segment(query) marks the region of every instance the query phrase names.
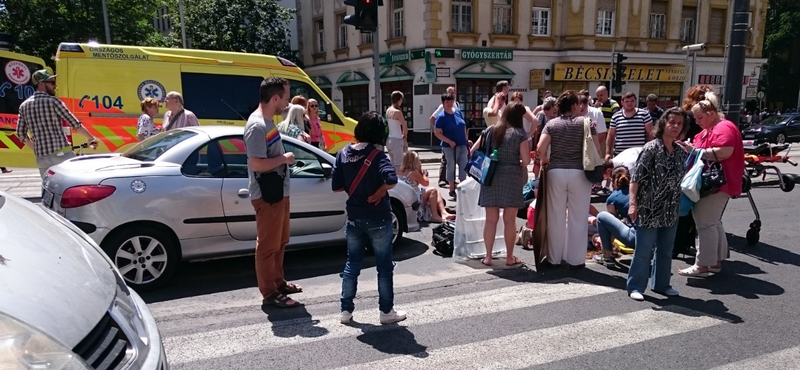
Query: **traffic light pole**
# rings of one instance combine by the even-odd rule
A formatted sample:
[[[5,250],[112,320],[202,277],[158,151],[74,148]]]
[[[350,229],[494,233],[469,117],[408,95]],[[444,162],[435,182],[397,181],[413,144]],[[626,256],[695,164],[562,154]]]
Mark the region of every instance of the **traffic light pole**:
[[[746,53],[746,40],[749,26],[748,21],[748,12],[750,5],[750,0],[733,0],[733,19],[730,36],[729,59],[725,69],[725,75],[727,80],[724,89],[724,100],[725,118],[738,125],[742,106],[742,77],[744,74],[744,69]]]
[[[382,103],[381,105],[382,95],[380,88],[380,43],[379,30],[380,28],[378,23],[375,30],[372,34],[373,40],[373,58],[374,78],[375,106],[375,110],[378,114],[382,114],[381,111]]]

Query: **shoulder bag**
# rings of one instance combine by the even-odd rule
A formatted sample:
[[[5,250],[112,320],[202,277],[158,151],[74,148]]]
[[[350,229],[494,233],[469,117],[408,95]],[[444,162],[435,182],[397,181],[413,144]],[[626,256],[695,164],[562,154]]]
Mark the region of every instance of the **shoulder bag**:
[[[727,183],[722,166],[717,157],[715,152],[712,151],[716,160],[707,162],[705,167],[703,168],[701,185],[700,186],[700,197],[702,198],[720,191],[718,190]]]
[[[591,133],[591,122],[589,118],[585,116],[583,125],[584,127],[583,163],[585,175],[588,180],[593,183],[599,183],[603,181],[604,170],[603,165],[604,161],[600,157],[599,153],[593,140]]]
[[[490,155],[492,150],[491,146],[492,134],[492,129],[487,129],[487,134],[483,137],[484,143],[484,151],[478,150],[474,152],[467,165],[466,170],[467,174],[483,186],[491,186],[496,170],[498,164],[496,160],[491,160]]]

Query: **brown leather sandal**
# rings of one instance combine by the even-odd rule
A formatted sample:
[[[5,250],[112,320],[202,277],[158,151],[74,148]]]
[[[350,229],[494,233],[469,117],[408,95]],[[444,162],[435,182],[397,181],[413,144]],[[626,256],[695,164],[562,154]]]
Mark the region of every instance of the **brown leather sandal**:
[[[298,302],[293,300],[287,296],[279,292],[276,292],[271,295],[263,300],[262,303],[264,305],[268,305],[275,306],[281,308],[290,308],[299,306],[301,304]]]
[[[284,282],[278,289],[279,292],[285,294],[290,294],[299,293],[303,292],[303,288],[299,285],[294,283],[284,281]]]

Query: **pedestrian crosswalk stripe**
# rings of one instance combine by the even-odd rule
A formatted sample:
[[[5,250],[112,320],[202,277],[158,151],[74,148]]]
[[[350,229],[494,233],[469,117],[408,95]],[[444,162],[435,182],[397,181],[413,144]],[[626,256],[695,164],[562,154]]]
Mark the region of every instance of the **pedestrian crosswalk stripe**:
[[[800,346],[778,351],[755,357],[713,368],[712,370],[731,370],[754,369],[788,369],[797,368],[800,363]]]
[[[261,323],[164,338],[163,342],[172,363],[177,364],[301,344],[325,340],[361,335],[369,332],[390,329],[392,326],[379,326],[378,319],[377,301],[366,302],[362,300],[356,302],[359,306],[369,308],[358,310],[354,313],[354,322],[366,324],[375,324],[375,326],[345,326],[338,322],[339,313],[312,318],[304,318],[268,323]],[[461,319],[574,299],[585,298],[619,291],[608,287],[577,283],[554,283],[549,284],[529,284],[417,302],[409,304],[400,304],[397,308],[409,311],[409,319],[403,325],[412,326],[425,325],[444,321]],[[297,335],[290,338],[275,337],[272,326],[279,327],[296,326]],[[318,334],[326,331],[325,335]]]
[[[156,317],[163,320],[168,317],[178,317],[218,310],[230,310],[234,308],[240,308],[249,307],[260,302],[259,293],[255,287],[236,291],[208,294],[195,297],[181,298],[163,302],[151,303],[147,305]],[[408,287],[477,275],[486,275],[486,270],[473,268],[468,266],[452,263],[445,269],[439,270],[434,273],[424,275],[398,272],[396,267],[394,276],[395,290]],[[341,280],[327,284],[315,284],[313,289],[306,288],[303,294],[296,297],[302,301],[328,296],[333,292],[338,292],[341,288]],[[374,268],[366,269],[364,269],[359,280],[359,294],[378,292]],[[300,284],[306,286],[303,282],[299,280]],[[398,262],[398,266],[405,262]],[[34,175],[39,178],[38,172]]]
[[[363,369],[401,370],[428,369],[522,369],[643,342],[667,336],[680,334],[721,324],[722,320],[703,315],[691,310],[669,306],[667,309],[649,309],[573,323],[565,325],[541,329],[455,346],[430,350],[423,354],[415,354],[396,357],[344,367],[353,370]],[[507,356],[511,344],[530,343],[528,350],[514,352],[513,356]]]

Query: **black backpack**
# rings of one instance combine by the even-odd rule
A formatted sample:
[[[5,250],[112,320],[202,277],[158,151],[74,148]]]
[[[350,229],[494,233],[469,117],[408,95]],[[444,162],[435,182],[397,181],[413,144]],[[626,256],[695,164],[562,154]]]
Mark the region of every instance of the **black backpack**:
[[[432,245],[435,249],[434,253],[443,257],[452,257],[454,249],[453,245],[454,235],[454,223],[450,221],[447,221],[432,229]]]

